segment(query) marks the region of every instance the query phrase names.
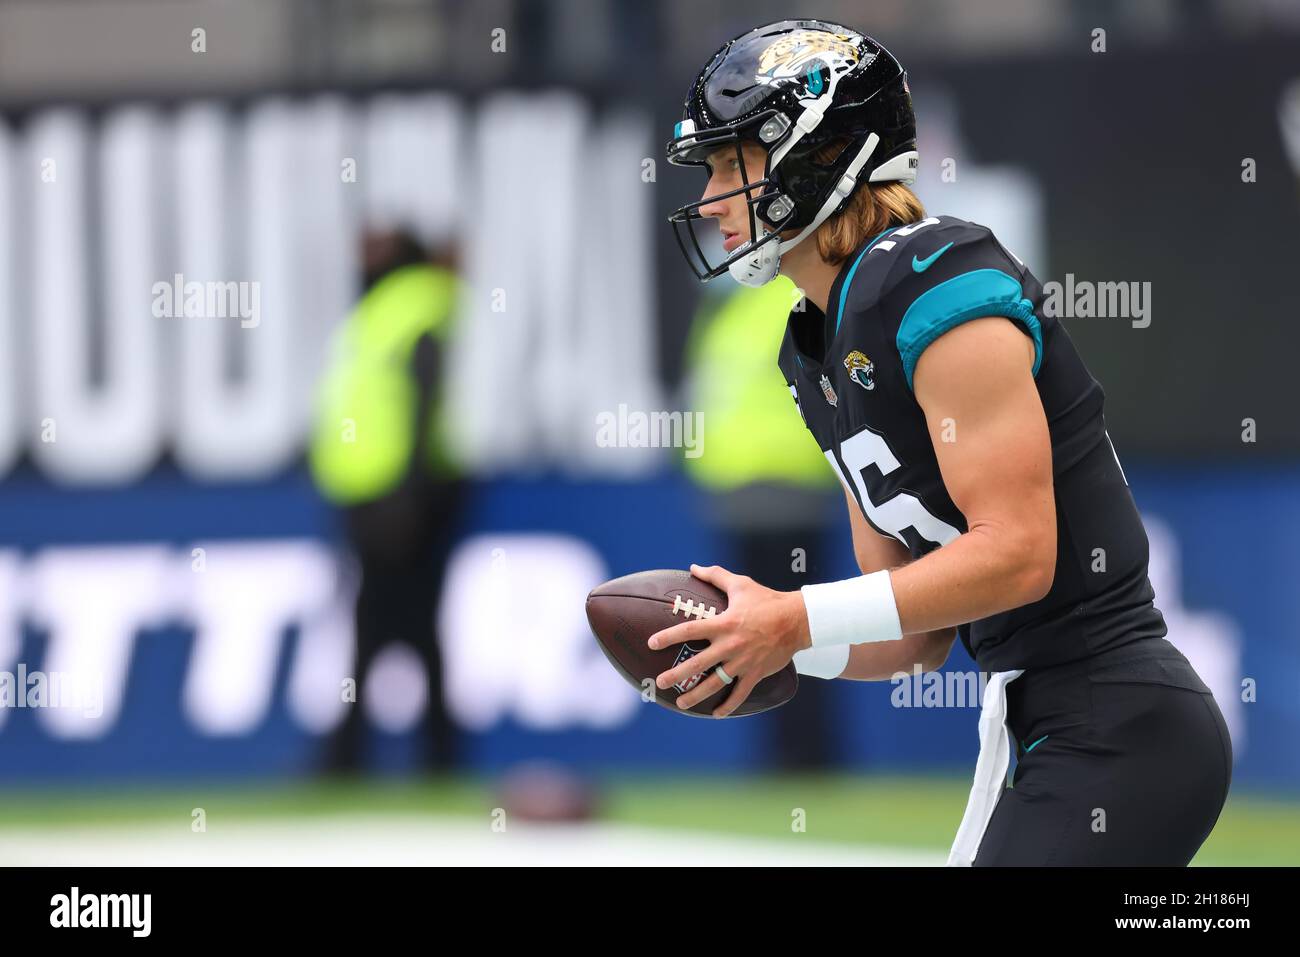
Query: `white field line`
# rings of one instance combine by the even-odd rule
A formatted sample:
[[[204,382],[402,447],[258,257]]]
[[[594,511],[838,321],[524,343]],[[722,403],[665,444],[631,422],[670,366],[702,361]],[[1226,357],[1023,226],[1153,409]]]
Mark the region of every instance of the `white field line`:
[[[481,824],[454,819],[388,815],[352,815],[294,820],[221,822],[209,820],[207,832],[191,833],[187,817],[174,826],[154,824],[0,829],[0,865],[71,866],[278,866],[668,866],[692,860],[702,866],[729,864],[739,866],[936,866],[944,863],[944,852],[832,844],[804,835],[786,841],[607,824],[532,825],[508,822],[505,831],[494,831],[487,817]]]

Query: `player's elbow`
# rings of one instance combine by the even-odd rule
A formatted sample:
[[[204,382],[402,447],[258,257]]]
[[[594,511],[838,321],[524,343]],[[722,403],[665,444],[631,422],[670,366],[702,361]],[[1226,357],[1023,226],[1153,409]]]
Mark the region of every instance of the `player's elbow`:
[[[1048,594],[1054,581],[1056,558],[1056,537],[1054,524],[1044,527],[1038,523],[1019,519],[1011,521],[984,519],[970,524],[970,533],[985,539],[988,562],[986,568],[992,582],[996,582],[999,610],[1005,611],[1039,601]]]
[[[938,630],[927,635],[920,663],[923,672],[927,673],[941,670],[949,657],[951,650],[956,638],[956,630],[951,628]]]
[[[1051,589],[1054,579],[1054,562],[1047,565],[1037,565],[1023,572],[1022,589],[1023,604],[1030,604],[1041,600],[1047,596]]]
[[[1015,592],[1016,607],[1036,602],[1046,597],[1053,585],[1056,565],[1055,542],[1038,535],[1025,535],[1013,548],[1011,581]]]

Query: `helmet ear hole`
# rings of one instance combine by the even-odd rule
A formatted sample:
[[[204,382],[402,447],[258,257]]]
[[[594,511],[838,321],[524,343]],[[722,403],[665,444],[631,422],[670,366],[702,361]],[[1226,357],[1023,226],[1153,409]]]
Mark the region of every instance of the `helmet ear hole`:
[[[827,182],[836,177],[834,172],[838,166],[846,166],[851,158],[849,151],[854,141],[848,137],[838,136],[821,142],[801,143],[784,158],[778,173],[779,185],[801,202],[813,202],[822,196]]]
[[[842,154],[851,144],[851,139],[844,137],[839,137],[823,144],[812,154],[811,163],[826,168],[833,167],[839,160]]]

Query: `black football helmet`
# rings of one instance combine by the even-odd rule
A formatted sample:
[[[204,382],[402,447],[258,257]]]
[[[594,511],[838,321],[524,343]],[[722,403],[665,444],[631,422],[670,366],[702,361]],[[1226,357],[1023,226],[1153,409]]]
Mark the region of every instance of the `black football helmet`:
[[[727,272],[744,285],[762,285],[777,275],[781,254],[800,242],[842,207],[860,183],[888,181],[914,182],[918,163],[913,110],[905,73],[897,60],[875,40],[843,26],[819,20],[785,20],[752,30],[723,44],[694,80],[666,155],[670,164],[704,166],[706,158],[722,147],[734,149],[742,174],[742,187],[682,206],[669,218],[685,259],[702,282]],[[701,246],[696,229],[707,219],[698,212],[703,205],[744,193],[749,211],[750,239],[715,264]],[[767,152],[763,178],[750,183],[745,171],[741,143],[749,139]],[[837,139],[849,144],[828,162],[818,162],[817,154]],[[780,232],[799,229],[795,238],[779,240]]]

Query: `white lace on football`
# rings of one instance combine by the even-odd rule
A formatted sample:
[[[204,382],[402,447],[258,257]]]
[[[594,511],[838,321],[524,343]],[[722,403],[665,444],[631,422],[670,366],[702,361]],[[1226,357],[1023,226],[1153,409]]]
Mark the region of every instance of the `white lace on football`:
[[[715,616],[716,612],[716,606],[706,606],[702,603],[696,604],[691,598],[684,601],[679,593],[675,596],[672,612],[674,616],[680,611],[688,618],[693,616],[699,619]]]

